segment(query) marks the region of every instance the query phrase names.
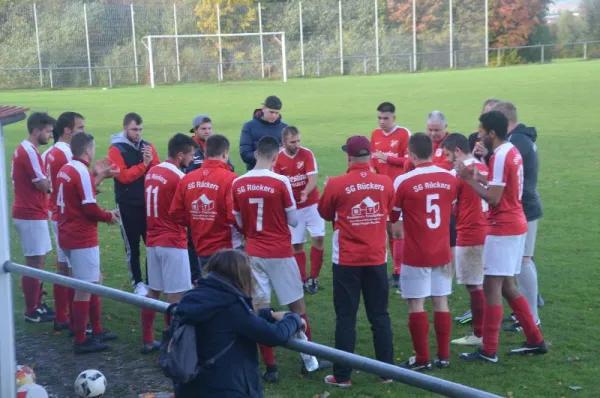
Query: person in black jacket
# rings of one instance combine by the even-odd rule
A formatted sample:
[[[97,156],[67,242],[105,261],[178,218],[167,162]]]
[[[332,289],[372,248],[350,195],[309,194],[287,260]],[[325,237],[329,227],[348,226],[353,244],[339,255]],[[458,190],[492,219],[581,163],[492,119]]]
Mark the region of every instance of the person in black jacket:
[[[269,309],[262,309],[257,315],[252,311],[251,290],[252,277],[249,260],[241,251],[231,249],[219,252],[213,256],[207,265],[208,277],[199,281],[199,286],[185,294],[179,304],[176,313],[183,323],[195,326],[199,364],[203,363],[221,352],[233,342],[230,348],[216,360],[214,364],[198,374],[196,378],[188,383],[176,386],[175,391],[176,398],[213,398],[262,397],[262,390],[257,351],[257,343],[272,346],[283,345],[296,333],[305,327],[305,322],[295,313],[273,312]]]

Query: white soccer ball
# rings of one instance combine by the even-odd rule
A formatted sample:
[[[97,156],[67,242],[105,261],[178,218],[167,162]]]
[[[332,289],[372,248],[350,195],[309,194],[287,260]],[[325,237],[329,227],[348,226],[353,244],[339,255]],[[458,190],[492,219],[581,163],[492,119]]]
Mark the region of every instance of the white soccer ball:
[[[48,394],[44,387],[37,384],[27,384],[20,387],[17,392],[17,398],[49,398]]]
[[[107,385],[107,381],[104,375],[100,371],[92,369],[88,369],[79,374],[75,381],[75,391],[78,396],[83,398],[96,397],[100,396],[105,393]]]
[[[16,368],[16,377],[17,389],[24,385],[31,384],[35,383],[36,377],[34,371],[29,367],[25,365],[18,365]]]

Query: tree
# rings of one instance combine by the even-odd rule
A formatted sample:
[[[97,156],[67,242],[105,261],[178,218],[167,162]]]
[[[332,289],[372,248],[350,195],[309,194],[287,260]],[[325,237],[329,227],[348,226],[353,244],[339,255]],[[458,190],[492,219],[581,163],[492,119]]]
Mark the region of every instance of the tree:
[[[586,28],[586,38],[590,40],[600,40],[600,0],[583,0],[583,1],[580,7],[584,20]]]
[[[556,35],[556,40],[560,43],[572,43],[581,41],[585,39],[585,32],[586,28],[585,23],[581,17],[574,15],[570,10],[565,12],[561,13],[556,23],[553,28]]]
[[[552,0],[494,0],[490,5],[490,44],[494,47],[503,47],[520,46],[528,44],[529,39],[540,25],[544,24],[543,16]]]

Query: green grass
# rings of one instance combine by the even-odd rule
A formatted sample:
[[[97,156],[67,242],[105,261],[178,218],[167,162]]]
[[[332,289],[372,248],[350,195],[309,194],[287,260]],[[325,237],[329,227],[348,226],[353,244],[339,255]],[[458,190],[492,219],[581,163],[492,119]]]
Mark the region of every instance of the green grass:
[[[397,106],[398,122],[415,132],[424,130],[427,113],[436,108],[446,113],[451,131],[467,133],[475,130],[482,101],[489,97],[513,100],[518,107],[521,121],[538,128],[541,163],[539,189],[544,205],[545,216],[540,225],[536,254],[541,290],[547,305],[541,311],[543,331],[552,351],[544,357],[510,358],[503,354],[498,365],[462,364],[457,358],[460,349],[452,348],[452,368],[442,371],[433,371],[433,375],[505,396],[540,397],[600,396],[597,380],[599,348],[595,327],[600,323],[598,289],[600,254],[597,241],[600,221],[597,204],[600,193],[600,171],[597,117],[600,104],[600,62],[574,63],[414,74],[291,80],[286,85],[279,82],[258,82],[164,86],[152,90],[146,87],[55,91],[2,91],[0,102],[25,106],[57,115],[64,110],[75,110],[85,115],[88,130],[97,138],[97,157],[107,152],[110,133],[119,132],[121,119],[126,112],[136,111],[144,117],[144,137],[153,142],[163,158],[166,153],[166,142],[174,132],[187,131],[194,115],[201,112],[212,116],[215,131],[227,135],[233,143],[232,159],[238,170],[243,168],[236,150],[241,126],[267,95],[276,94],[282,98],[284,120],[300,127],[304,145],[315,151],[319,164],[321,183],[325,176],[341,174],[346,170],[345,157],[339,148],[350,134],[370,134],[376,123],[375,108],[381,101],[393,101]],[[424,392],[399,384],[381,386],[373,376],[362,373],[353,375],[354,388],[343,392],[324,386],[321,374],[302,380],[298,373],[298,355],[283,349],[277,349],[283,381],[279,385],[266,387],[267,397],[310,397],[328,390],[335,397],[429,396]],[[307,297],[308,312],[312,320],[314,339],[320,343],[333,346],[335,318],[333,309],[330,266],[325,264],[321,283],[327,287],[317,295]],[[129,284],[122,242],[117,228],[101,225],[102,264],[107,285],[127,290]],[[104,300],[105,325],[118,332],[131,348],[131,356],[137,355],[140,338],[138,309]],[[390,303],[396,359],[405,359],[413,352],[407,325],[407,304],[391,292]],[[373,358],[372,338],[362,307],[358,319],[356,353]],[[26,134],[24,123],[6,129],[6,142],[9,155]],[[462,313],[469,305],[465,288],[457,287],[450,303],[454,314]],[[15,284],[17,327],[31,334],[40,327],[23,327],[20,286]],[[502,334],[500,340],[500,353],[522,342],[522,336]],[[112,183],[104,183],[100,201],[103,206],[113,208]],[[12,234],[12,252],[16,260],[21,261],[16,236]],[[453,326],[453,337],[469,331],[463,326]],[[326,258],[330,258],[330,239],[328,235]],[[582,391],[572,391],[569,386],[582,386]],[[60,338],[56,344],[68,344]],[[48,267],[55,260],[49,256]]]

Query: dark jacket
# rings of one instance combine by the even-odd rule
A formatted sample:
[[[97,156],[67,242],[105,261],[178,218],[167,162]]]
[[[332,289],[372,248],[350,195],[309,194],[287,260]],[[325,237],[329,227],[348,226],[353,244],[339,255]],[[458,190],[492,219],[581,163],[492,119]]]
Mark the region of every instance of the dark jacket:
[[[247,170],[252,170],[256,163],[254,152],[256,151],[258,142],[263,136],[270,136],[276,139],[280,146],[282,141],[281,136],[281,131],[289,125],[281,121],[281,116],[273,123],[271,123],[262,119],[263,113],[261,109],[256,109],[253,114],[253,119],[245,123],[242,128],[240,139],[240,154],[242,159],[246,165]]]
[[[191,163],[186,167],[184,171],[186,174],[199,168],[201,168],[203,163],[205,159],[205,142],[198,139],[194,135],[193,139],[199,146],[197,150],[194,154],[194,157]],[[228,165],[230,166],[230,170],[234,173],[234,167],[230,160],[227,161]]]
[[[300,316],[289,312],[281,322],[274,323],[269,310],[261,310],[258,316],[252,311],[251,299],[243,296],[240,291],[227,281],[211,273],[206,279],[201,279],[198,286],[184,295],[177,309],[177,315],[181,317],[184,323],[196,326],[197,346],[199,362],[203,363],[217,354],[235,340],[233,346],[209,368],[202,372],[192,382],[176,387],[176,398],[213,398],[262,397],[262,391],[257,352],[257,343],[270,346],[284,345],[302,325]]]
[[[473,152],[476,143],[479,142],[479,132],[474,132],[469,135],[468,139],[471,152]],[[476,156],[479,161],[483,162],[487,165],[488,164],[492,154],[492,151],[489,151],[487,155],[483,158],[479,156]]]
[[[543,214],[541,201],[537,189],[539,159],[536,145],[537,133],[536,129],[532,127],[527,127],[523,124],[518,124],[510,133],[507,140],[517,147],[523,159],[523,164],[524,180],[522,202],[525,215],[528,222],[536,220],[541,218]]]

